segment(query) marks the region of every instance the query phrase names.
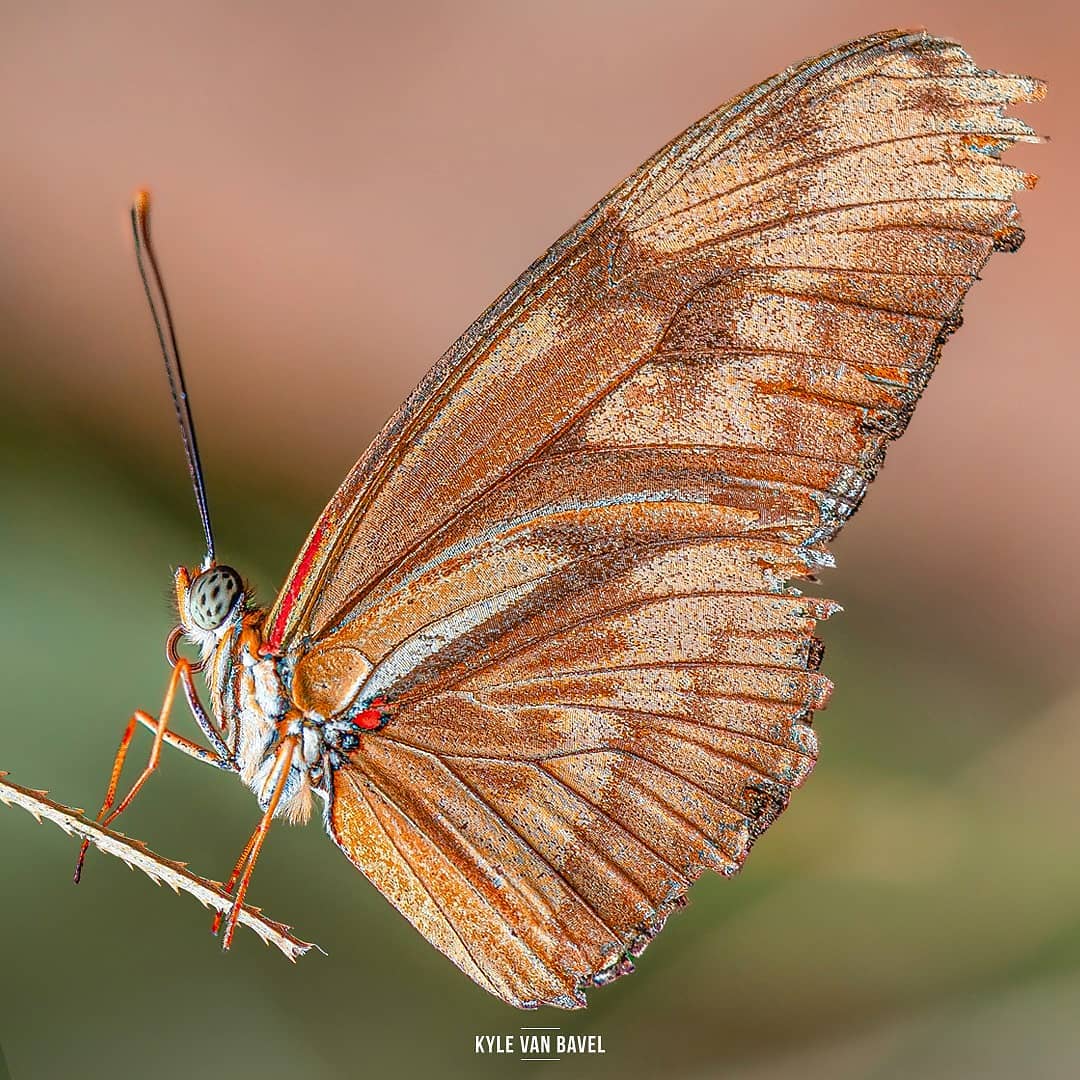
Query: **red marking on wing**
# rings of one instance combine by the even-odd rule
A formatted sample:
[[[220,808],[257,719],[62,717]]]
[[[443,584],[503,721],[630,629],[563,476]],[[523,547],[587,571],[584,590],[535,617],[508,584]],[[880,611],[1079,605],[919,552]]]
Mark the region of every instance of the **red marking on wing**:
[[[325,531],[325,525],[321,522],[312,535],[296,572],[291,579],[274,623],[261,651],[264,655],[276,653],[280,648],[289,617],[305,581],[313,565]]]
[[[384,698],[376,698],[372,702],[370,707],[353,718],[354,724],[359,728],[372,731],[380,726],[383,718],[381,709],[386,703]]]

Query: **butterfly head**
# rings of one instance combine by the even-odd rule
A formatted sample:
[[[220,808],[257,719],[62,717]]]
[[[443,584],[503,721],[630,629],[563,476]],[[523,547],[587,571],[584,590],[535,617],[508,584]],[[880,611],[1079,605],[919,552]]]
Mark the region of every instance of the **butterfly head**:
[[[231,626],[240,622],[246,607],[245,598],[247,592],[243,580],[235,569],[226,565],[216,564],[194,570],[179,566],[175,575],[176,598],[180,624],[186,637],[206,651],[216,645]]]

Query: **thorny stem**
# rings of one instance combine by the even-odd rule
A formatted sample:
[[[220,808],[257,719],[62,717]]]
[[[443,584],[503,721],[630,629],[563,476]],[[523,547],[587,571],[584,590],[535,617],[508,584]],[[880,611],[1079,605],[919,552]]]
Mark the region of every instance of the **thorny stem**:
[[[47,819],[69,834],[87,841],[106,854],[118,857],[130,867],[140,870],[157,884],[166,883],[175,891],[183,891],[220,913],[227,913],[235,902],[220,883],[197,876],[184,865],[158,856],[141,843],[84,818],[82,812],[53,801],[43,792],[25,788],[10,781],[6,773],[0,772],[0,804],[21,806],[39,821]],[[269,919],[256,908],[245,905],[240,909],[238,922],[251,928],[266,944],[274,944],[293,963],[314,946],[291,935],[287,926]]]

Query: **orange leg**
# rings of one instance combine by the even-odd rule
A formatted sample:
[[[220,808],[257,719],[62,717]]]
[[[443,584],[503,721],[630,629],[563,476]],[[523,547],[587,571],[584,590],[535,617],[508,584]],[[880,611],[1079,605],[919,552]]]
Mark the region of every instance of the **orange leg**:
[[[174,667],[160,712],[160,719],[156,719],[139,709],[132,716],[122,736],[114,762],[105,797],[96,819],[104,825],[108,825],[126,809],[159,763],[161,745],[165,742],[202,761],[228,768],[232,763],[227,759],[167,730],[178,683],[182,680],[189,700],[194,689],[189,664],[182,659]],[[120,777],[137,723],[141,723],[155,734],[147,765],[118,807],[112,810]],[[80,849],[73,881],[79,882],[90,841],[84,840]]]
[[[254,868],[282,795],[291,769],[292,759],[298,740],[296,736],[289,736],[282,740],[274,759],[274,768],[277,774],[272,794],[260,822],[245,848],[246,858],[242,856],[240,861],[245,864],[238,882],[235,899],[226,919],[222,948],[227,950],[230,946]],[[235,870],[231,884],[237,879]]]
[[[231,894],[241,874],[259,834],[257,829],[249,839],[235,864],[228,880],[222,888],[226,894]],[[219,931],[224,915],[221,911],[217,911],[213,918],[211,932],[215,936]],[[278,725],[278,735],[282,738],[287,725],[283,722]]]
[[[163,737],[164,743],[202,762],[229,771],[235,771],[230,761],[222,758],[215,752],[171,731],[165,730]],[[140,709],[132,717],[155,735],[159,726],[156,719]]]
[[[136,714],[129,721],[120,741],[102,806],[96,818],[100,821],[112,806],[119,780],[131,740],[134,734],[137,722]],[[72,881],[79,884],[86,854],[90,844],[89,840],[84,839],[80,849]]]
[[[231,894],[250,854],[254,845],[258,832],[256,831],[249,839],[237,861],[228,880],[223,889],[226,894]],[[222,911],[217,911],[214,916],[211,931],[215,936],[218,932],[224,915]]]

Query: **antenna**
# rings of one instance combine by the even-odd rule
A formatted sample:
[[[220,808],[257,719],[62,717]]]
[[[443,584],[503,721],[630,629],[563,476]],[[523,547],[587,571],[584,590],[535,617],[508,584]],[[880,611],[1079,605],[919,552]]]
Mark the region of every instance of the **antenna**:
[[[150,194],[142,189],[136,194],[131,213],[137,262],[158,337],[166,369],[198,510],[204,533],[207,551],[204,567],[210,566],[215,560],[214,541],[200,457],[172,318],[164,286],[150,238]]]

